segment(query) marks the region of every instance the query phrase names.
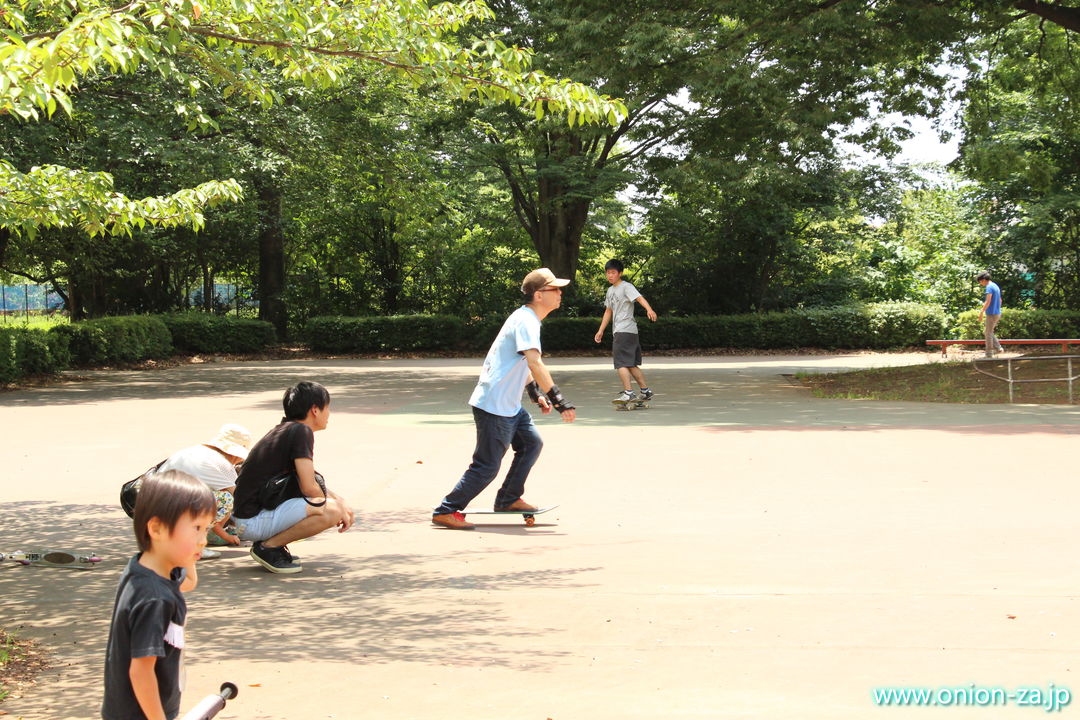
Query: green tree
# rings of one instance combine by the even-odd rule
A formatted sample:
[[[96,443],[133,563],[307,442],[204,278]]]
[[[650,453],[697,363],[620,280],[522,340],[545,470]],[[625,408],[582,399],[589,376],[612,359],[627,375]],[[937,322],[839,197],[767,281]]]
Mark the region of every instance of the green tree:
[[[453,96],[521,106],[539,118],[547,111],[570,112],[571,120],[619,122],[624,106],[576,83],[555,79],[530,68],[530,53],[489,36],[459,45],[453,38],[467,23],[490,18],[490,12],[482,2],[444,3],[432,8],[420,0],[401,0],[387,4],[360,2],[314,5],[293,0],[250,0],[238,4],[228,0],[137,0],[118,7],[100,0],[73,0],[61,3],[7,0],[0,3],[0,112],[28,120],[71,109],[71,95],[81,78],[104,69],[130,72],[144,65],[187,86],[194,99],[177,108],[189,117],[192,129],[215,124],[197,102],[208,78],[227,97],[235,92],[268,106],[275,101],[275,91],[262,74],[267,66],[308,85],[329,86],[354,62],[380,65],[415,83],[434,83]],[[202,208],[240,197],[235,181],[211,181],[162,197],[134,201],[115,191],[109,174],[49,165],[22,170],[0,159],[0,228],[31,233],[42,227],[77,225],[92,235],[150,225],[202,225]]]
[[[941,105],[945,82],[934,65],[962,39],[963,20],[955,10],[941,3],[807,2],[743,0],[674,3],[644,0],[614,5],[597,0],[569,3],[548,0],[493,3],[499,25],[508,27],[510,38],[536,52],[537,63],[552,72],[569,75],[625,99],[630,112],[615,126],[570,127],[523,122],[494,110],[479,112],[473,150],[501,174],[511,193],[516,218],[533,242],[542,261],[562,274],[573,275],[589,214],[597,199],[611,196],[631,180],[646,189],[664,181],[663,171],[686,156],[703,155],[728,165],[728,174],[753,173],[768,162],[829,161],[835,141],[855,119],[869,117],[872,111],[929,114]],[[860,142],[892,151],[906,130],[873,124],[859,135]]]
[[[1006,303],[1013,306],[1032,300],[1039,308],[1080,308],[1080,282],[1080,114],[1070,99],[1080,94],[1080,75],[1072,31],[1026,17],[981,40],[974,48],[980,61],[969,80],[960,166],[965,175],[979,183],[974,197],[983,219],[988,242],[982,259],[1001,281]]]

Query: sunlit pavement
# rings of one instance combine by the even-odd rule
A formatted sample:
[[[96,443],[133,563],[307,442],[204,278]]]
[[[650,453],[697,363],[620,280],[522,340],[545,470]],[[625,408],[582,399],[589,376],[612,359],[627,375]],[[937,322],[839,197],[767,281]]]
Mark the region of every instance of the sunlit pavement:
[[[474,437],[467,400],[480,359],[412,361],[289,361],[185,366],[161,371],[92,373],[89,381],[0,395],[6,477],[0,504],[0,551],[52,547],[94,550],[106,558],[102,568],[86,572],[16,566],[0,567],[0,624],[43,643],[55,665],[28,694],[0,704],[14,718],[86,718],[98,715],[104,647],[116,578],[134,548],[129,522],[117,505],[118,486],[176,449],[208,439],[222,422],[241,422],[259,436],[279,420],[283,388],[300,379],[318,379],[333,393],[330,427],[316,436],[316,466],[360,510],[357,528],[295,545],[305,568],[300,576],[272,576],[236,549],[201,565],[202,585],[190,598],[185,709],[229,679],[241,692],[220,718],[671,718],[863,718],[900,713],[929,718],[1031,716],[1031,707],[885,709],[873,704],[874,687],[1070,686],[1080,641],[1076,609],[1080,584],[1072,559],[1080,494],[1071,469],[1080,416],[1071,406],[974,406],[814,399],[790,374],[938,360],[934,353],[646,359],[644,369],[658,397],[647,412],[616,412],[608,402],[618,388],[607,358],[550,360],[556,380],[579,409],[578,423],[536,416],[546,447],[527,487],[526,500],[561,506],[528,528],[515,519],[476,516],[477,532],[432,528],[429,513],[470,461]],[[477,501],[489,507],[494,487]]]

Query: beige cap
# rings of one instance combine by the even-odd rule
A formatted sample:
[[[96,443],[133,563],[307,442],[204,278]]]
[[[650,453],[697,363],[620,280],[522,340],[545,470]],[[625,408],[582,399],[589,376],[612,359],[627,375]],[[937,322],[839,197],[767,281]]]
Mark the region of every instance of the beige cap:
[[[535,292],[547,286],[558,287],[562,287],[569,284],[571,280],[557,278],[551,270],[547,268],[540,268],[529,273],[524,279],[521,288],[523,294],[530,296]]]
[[[217,449],[245,460],[248,454],[248,449],[251,444],[251,433],[245,428],[236,424],[224,424],[218,431],[214,438],[203,444]]]

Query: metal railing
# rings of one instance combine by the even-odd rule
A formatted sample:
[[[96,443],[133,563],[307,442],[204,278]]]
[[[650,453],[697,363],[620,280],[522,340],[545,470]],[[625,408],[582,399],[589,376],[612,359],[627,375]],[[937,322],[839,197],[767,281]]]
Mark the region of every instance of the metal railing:
[[[974,370],[990,377],[1008,382],[1010,404],[1014,399],[1014,388],[1015,384],[1028,383],[1067,382],[1068,388],[1070,405],[1074,400],[1073,387],[1074,383],[1080,376],[1074,374],[1074,360],[1080,360],[1080,355],[1040,355],[1011,358],[973,358],[972,362]],[[1018,379],[1014,377],[1013,363],[1036,361],[1041,360],[1065,360],[1066,366],[1066,377],[1050,378]],[[1006,362],[1007,377],[1003,377],[979,367],[980,362],[985,363],[991,363]]]

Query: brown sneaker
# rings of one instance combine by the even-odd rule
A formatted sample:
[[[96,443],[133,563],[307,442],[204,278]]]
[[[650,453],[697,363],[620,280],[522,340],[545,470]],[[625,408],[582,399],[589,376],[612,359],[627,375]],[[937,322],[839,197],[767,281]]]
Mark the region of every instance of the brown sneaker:
[[[465,515],[460,512],[435,515],[432,518],[432,523],[453,529],[466,530],[471,530],[475,528],[475,525],[468,523],[465,519]]]
[[[536,511],[538,508],[524,501],[524,500],[520,498],[513,503],[507,506],[494,508],[496,512],[527,512]]]

